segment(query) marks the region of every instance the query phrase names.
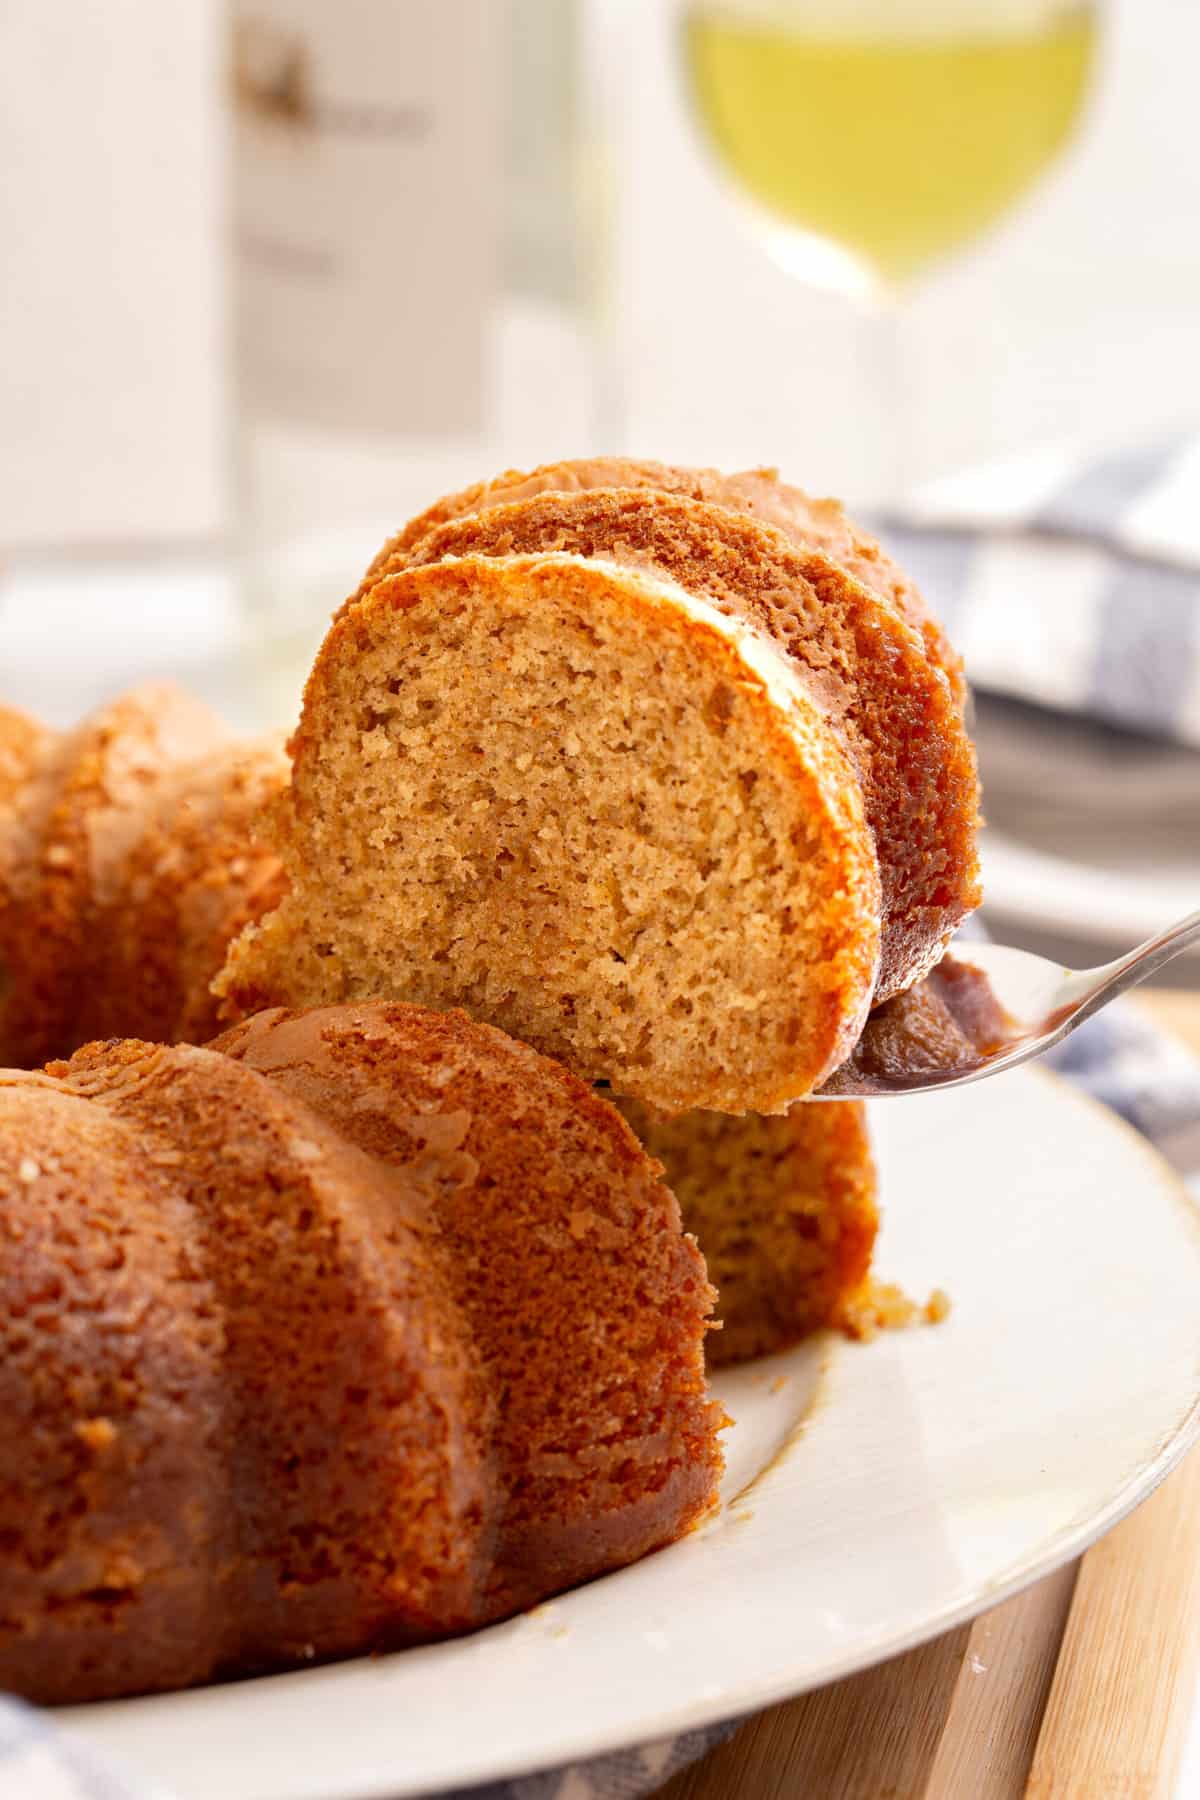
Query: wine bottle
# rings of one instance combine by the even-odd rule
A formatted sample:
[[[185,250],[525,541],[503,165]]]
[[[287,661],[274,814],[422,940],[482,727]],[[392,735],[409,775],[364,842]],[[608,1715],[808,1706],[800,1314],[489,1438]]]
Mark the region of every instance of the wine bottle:
[[[605,206],[598,109],[583,0],[232,0],[235,567],[253,652],[264,673],[263,711],[289,716],[307,663],[326,623],[389,533],[435,496],[505,468],[604,447],[602,408],[613,396],[602,376],[601,331]]]

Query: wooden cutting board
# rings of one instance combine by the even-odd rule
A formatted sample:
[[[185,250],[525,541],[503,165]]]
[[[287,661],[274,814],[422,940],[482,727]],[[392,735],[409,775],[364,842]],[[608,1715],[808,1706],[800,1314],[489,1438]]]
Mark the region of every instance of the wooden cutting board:
[[[1172,1800],[1200,1673],[1200,1455],[1197,1451],[1137,1510],[1081,1558],[985,1615],[899,1658],[756,1716],[722,1746],[661,1789],[655,1800]],[[1138,1003],[1200,1051],[1200,994],[1164,993],[1141,995]]]

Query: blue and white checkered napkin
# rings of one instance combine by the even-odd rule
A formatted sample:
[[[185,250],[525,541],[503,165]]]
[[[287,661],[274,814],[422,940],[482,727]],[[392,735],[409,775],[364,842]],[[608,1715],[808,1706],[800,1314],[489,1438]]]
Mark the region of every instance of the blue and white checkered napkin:
[[[933,598],[978,687],[1200,746],[1200,443],[1197,439],[1080,466],[1058,451],[941,485],[904,519],[882,526],[890,548]],[[1200,1192],[1200,1067],[1188,1052],[1118,1005],[1066,1041],[1054,1058],[1061,1072],[1113,1107],[1147,1135]],[[98,1766],[84,1749],[58,1732],[48,1716],[0,1696],[0,1795],[21,1800],[170,1800],[162,1791]],[[735,1729],[726,1725],[622,1752],[585,1764],[473,1789],[470,1800],[639,1800]]]
[[[905,512],[878,524],[888,548],[926,591],[961,653],[975,687],[1200,747],[1200,439],[1199,435],[1083,462],[1066,448],[1052,448],[954,476],[927,489]]]

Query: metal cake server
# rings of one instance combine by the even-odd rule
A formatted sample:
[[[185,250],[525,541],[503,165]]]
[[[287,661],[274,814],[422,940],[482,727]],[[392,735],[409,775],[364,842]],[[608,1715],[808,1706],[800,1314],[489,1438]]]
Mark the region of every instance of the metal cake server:
[[[1004,1035],[971,1060],[951,1066],[882,1074],[855,1068],[852,1083],[837,1092],[819,1091],[808,1098],[815,1100],[874,1098],[945,1090],[985,1079],[1041,1056],[1122,993],[1151,976],[1174,957],[1200,941],[1200,914],[1197,910],[1118,959],[1094,969],[1077,971],[1016,948],[982,942],[964,945],[958,959],[985,973],[1008,1019]]]

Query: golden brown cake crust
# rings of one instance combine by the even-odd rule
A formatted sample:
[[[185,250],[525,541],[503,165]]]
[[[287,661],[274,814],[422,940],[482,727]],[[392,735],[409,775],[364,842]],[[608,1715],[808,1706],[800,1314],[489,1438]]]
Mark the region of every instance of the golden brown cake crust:
[[[547,464],[530,471],[511,470],[440,499],[395,534],[374,558],[359,595],[400,556],[406,558],[432,530],[460,517],[550,492],[572,493],[600,488],[650,488],[745,513],[777,528],[798,547],[821,550],[876,594],[889,601],[922,636],[932,662],[945,673],[961,707],[967,693],[961,661],[915,585],[887,555],[877,541],[848,518],[840,502],[830,497],[816,498],[780,480],[777,470],[766,466],[728,474],[714,469],[673,466],[650,460],[598,457]]]
[[[157,1690],[436,1638],[484,1623],[669,1542],[713,1503],[722,1417],[705,1390],[702,1346],[713,1295],[660,1172],[609,1106],[534,1053],[462,1018],[374,1004],[307,1017],[276,1014],[231,1032],[222,1051],[122,1041],[92,1045],[44,1072],[0,1075],[0,1438],[0,1685],[49,1704]]]
[[[795,549],[773,529],[715,506],[667,493],[608,489],[565,494],[553,493],[472,513],[420,536],[409,551],[393,551],[387,567],[421,566],[452,556],[503,556],[564,551],[657,570],[726,611],[755,622],[791,661],[850,756],[863,783],[866,815],[877,842],[884,928],[877,996],[881,1001],[909,986],[936,962],[951,934],[980,900],[977,851],[978,789],[974,755],[957,702],[943,674],[929,662],[923,640],[888,606],[819,551]]]
[[[415,1175],[428,1188],[445,1281],[471,1328],[489,1387],[505,1393],[503,1428],[493,1446],[502,1501],[480,1617],[499,1616],[666,1542],[709,1504],[721,1461],[713,1433],[718,1416],[704,1388],[702,1344],[713,1298],[696,1245],[681,1234],[678,1205],[652,1162],[609,1104],[565,1070],[499,1032],[455,1014],[379,1004],[262,1015],[218,1040],[216,1048],[265,1074],[369,1154]]]
[[[479,1521],[486,1481],[479,1385],[467,1341],[423,1242],[423,1200],[259,1076],[209,1051],[125,1043],[91,1047],[48,1073],[73,1112],[60,1129],[3,1112],[4,1221],[18,1248],[3,1260],[6,1410],[24,1429],[7,1434],[5,1583],[18,1582],[22,1601],[0,1624],[0,1679],[43,1702],[98,1697],[346,1653],[374,1642],[404,1642],[468,1623],[481,1550]],[[97,1117],[129,1137],[79,1169],[73,1133],[87,1130]],[[89,1260],[68,1250],[81,1231],[97,1246]]]
[[[128,1124],[41,1075],[0,1076],[0,1398],[6,1426],[0,1434],[0,1686],[44,1703],[193,1683],[209,1675],[217,1631],[214,1571],[231,1545],[233,1525],[218,1464],[222,1395],[215,1353],[219,1332],[207,1337],[199,1315],[213,1292],[206,1276],[179,1253],[191,1230],[186,1203],[167,1175],[145,1159],[142,1141]]]

